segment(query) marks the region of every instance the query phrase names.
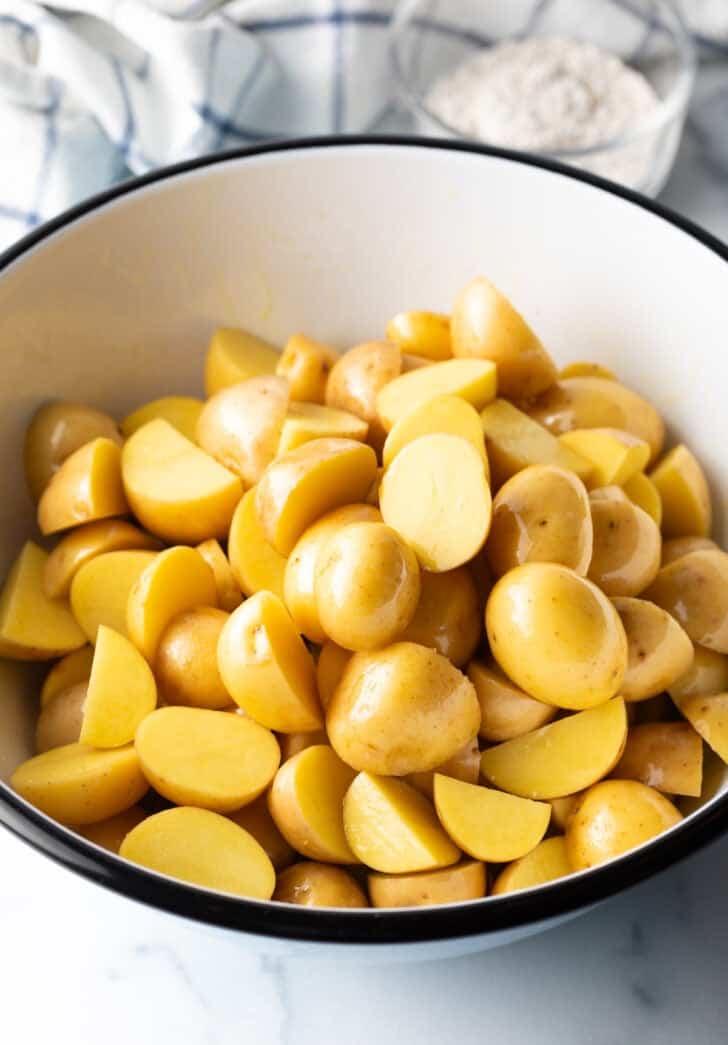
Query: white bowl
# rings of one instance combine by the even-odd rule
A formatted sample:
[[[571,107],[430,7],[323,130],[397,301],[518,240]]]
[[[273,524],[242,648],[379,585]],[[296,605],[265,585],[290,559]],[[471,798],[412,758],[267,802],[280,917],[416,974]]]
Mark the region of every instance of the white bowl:
[[[382,333],[389,317],[406,306],[448,310],[456,291],[477,272],[489,275],[523,310],[560,363],[584,357],[602,362],[655,402],[670,421],[671,435],[686,437],[707,468],[715,494],[718,538],[728,537],[720,490],[728,483],[726,387],[725,302],[728,297],[728,250],[705,233],[637,196],[547,162],[473,146],[440,142],[355,139],[281,143],[193,162],[118,186],[36,231],[0,259],[0,343],[6,375],[0,387],[0,527],[4,566],[31,529],[32,512],[19,468],[23,432],[33,407],[52,396],[88,401],[121,416],[139,402],[168,392],[199,392],[206,341],[215,324],[241,325],[280,344],[295,329],[344,347]],[[530,891],[445,907],[388,911],[332,911],[247,901],[181,884],[122,861],[49,820],[0,783],[0,821],[45,854],[131,898],[254,938],[256,948],[287,951],[331,943],[359,956],[451,954],[483,949],[535,932],[596,903],[693,852],[728,826],[728,800],[723,791],[667,834],[608,865]],[[37,670],[0,662],[0,781],[31,751]]]

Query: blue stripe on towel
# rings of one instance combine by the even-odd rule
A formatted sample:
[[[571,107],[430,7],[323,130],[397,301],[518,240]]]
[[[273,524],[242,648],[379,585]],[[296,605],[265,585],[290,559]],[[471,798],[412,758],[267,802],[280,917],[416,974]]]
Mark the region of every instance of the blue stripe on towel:
[[[128,88],[123,67],[120,61],[116,58],[111,58],[111,65],[117,80],[124,109],[126,122],[120,140],[117,144],[127,160],[135,129],[135,120]]]
[[[263,69],[268,59],[267,54],[261,50],[251,70],[240,86],[233,101],[226,121],[234,126],[238,126],[236,119],[246,98]],[[214,152],[220,148],[226,135],[232,133],[210,120],[217,131],[217,138],[213,147]],[[250,140],[250,134],[246,134],[246,139]]]
[[[39,224],[40,218],[38,214],[32,211],[25,211],[0,203],[0,219],[8,220],[22,223],[29,227]]]

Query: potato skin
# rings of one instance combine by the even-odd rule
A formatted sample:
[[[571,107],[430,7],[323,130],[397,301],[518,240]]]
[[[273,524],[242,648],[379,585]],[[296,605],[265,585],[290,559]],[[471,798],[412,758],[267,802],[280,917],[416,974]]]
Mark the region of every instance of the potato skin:
[[[221,631],[229,617],[228,613],[213,607],[198,607],[176,616],[163,633],[156,653],[155,674],[161,695],[167,704],[216,709],[231,707],[233,701],[223,684],[217,665],[217,645]]]
[[[474,659],[468,666],[467,673],[476,690],[481,709],[481,719],[480,736],[492,743],[500,743],[528,733],[549,723],[556,716],[556,708],[531,697],[512,683],[500,670],[494,662],[486,664]]]
[[[471,570],[462,566],[442,573],[420,572],[420,596],[414,615],[400,638],[405,641],[410,641],[435,649],[459,668],[466,664],[477,647],[482,631],[483,623],[477,587]]]
[[[659,570],[651,586],[645,591],[644,596],[663,608],[675,618],[694,642],[720,653],[728,653],[728,554],[722,551],[709,549],[696,551],[680,558]]]
[[[677,622],[666,612],[652,603],[642,599],[620,597],[612,600],[625,629],[628,645],[628,666],[620,691],[626,701],[642,701],[655,696],[665,690],[688,671],[693,660],[693,647],[687,635]]]
[[[68,457],[86,443],[101,437],[110,439],[121,446],[122,438],[116,422],[106,414],[88,406],[69,402],[51,402],[40,407],[33,416],[26,432],[24,446],[24,464],[27,484],[33,499],[37,501],[53,475]]]
[[[380,420],[376,405],[377,393],[389,382],[400,375],[402,368],[402,356],[399,348],[390,343],[373,341],[361,344],[344,353],[330,370],[326,387],[325,398],[326,405],[349,411],[369,423],[369,441],[376,450],[382,449],[386,436],[386,432]]]
[[[428,871],[411,874],[390,875],[373,872],[368,875],[369,891],[373,907],[386,908],[417,906],[428,906],[466,901],[481,898],[486,895],[486,867],[481,861],[465,859],[451,867],[433,871]]]
[[[616,488],[608,487],[600,491],[599,497],[590,501],[594,533],[593,555],[587,576],[609,596],[637,596],[654,580],[660,566],[661,540],[659,528],[651,517],[621,494],[616,496]]]
[[[36,726],[35,749],[38,754],[51,749],[78,742],[82,724],[84,707],[87,693],[87,682],[82,682],[72,686],[51,698],[41,710]]]
[[[277,884],[272,898],[274,901],[313,907],[365,908],[369,906],[365,894],[350,875],[340,868],[311,861],[304,861],[287,868],[278,875]]]
[[[702,789],[702,773],[703,751],[701,738],[688,722],[648,722],[630,728],[624,753],[612,774],[617,779],[637,780],[665,794],[699,797]]]

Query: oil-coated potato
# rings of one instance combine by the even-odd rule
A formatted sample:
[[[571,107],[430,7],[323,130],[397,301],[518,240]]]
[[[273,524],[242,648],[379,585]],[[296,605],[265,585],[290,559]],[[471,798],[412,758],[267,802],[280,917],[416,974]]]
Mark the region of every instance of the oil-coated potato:
[[[256,490],[252,488],[244,494],[233,515],[228,540],[228,554],[231,568],[236,581],[245,595],[250,596],[261,590],[268,590],[283,600],[286,559],[277,552],[267,540],[259,521],[255,506]]]
[[[83,721],[79,739],[82,743],[99,748],[115,748],[130,743],[134,738],[138,726],[157,706],[157,690],[154,675],[144,658],[127,638],[102,624],[98,630],[93,663],[83,710]]]
[[[324,643],[327,637],[319,616],[315,587],[316,571],[321,551],[331,537],[343,527],[358,521],[381,522],[381,514],[375,507],[364,504],[351,504],[334,510],[323,516],[306,529],[297,542],[285,564],[283,595],[286,606],[300,632],[313,642]]]
[[[127,439],[136,431],[150,421],[157,419],[165,420],[189,440],[195,442],[197,421],[204,405],[201,399],[185,396],[167,396],[148,402],[131,413],[121,421],[120,426],[123,435]]]
[[[405,875],[390,875],[371,873],[368,877],[368,884],[372,905],[379,908],[390,908],[416,906],[427,906],[454,903],[483,898],[486,893],[486,875],[484,863],[474,860],[464,860],[453,866],[435,871],[428,871]]]
[[[380,420],[387,432],[410,411],[438,395],[452,395],[461,397],[479,410],[494,399],[496,392],[496,366],[485,359],[449,359],[411,370],[389,382],[377,395],[376,406]]]
[[[680,444],[667,453],[649,475],[659,493],[663,509],[662,529],[665,536],[671,538],[690,536],[707,537],[711,530],[712,515],[710,493],[705,475],[698,461],[686,446]]]
[[[613,428],[630,433],[650,444],[652,461],[659,455],[664,441],[665,429],[663,421],[653,406],[635,392],[613,380],[596,377],[572,377],[554,384],[528,408],[529,415],[557,435],[576,429]]]
[[[423,772],[407,774],[404,780],[432,800],[434,790],[434,780],[436,773],[472,784],[478,783],[480,775],[480,752],[478,744],[478,736],[474,737],[449,759],[433,770]]]
[[[202,449],[227,469],[240,477],[246,486],[254,485],[276,455],[283,425],[289,405],[289,391],[286,379],[273,375],[266,375],[253,378],[220,391],[207,401],[199,417],[196,430],[196,441]]]
[[[375,652],[357,654],[350,661],[327,709],[326,725],[331,744],[342,759],[357,770],[397,776],[434,769],[453,756],[477,733],[480,722],[480,711],[474,688],[468,679],[444,657],[434,651],[410,642],[400,642]]]
[[[289,338],[277,362],[276,373],[287,379],[290,391],[291,401],[302,401],[312,404],[324,404],[329,373],[339,358],[339,353],[331,347],[311,339],[300,333]]]
[[[486,608],[486,629],[493,656],[510,679],[531,696],[555,706],[570,709],[586,709],[603,703],[619,692],[627,666],[627,642],[623,626],[613,605],[595,585],[566,567],[549,563],[530,563],[512,570],[498,581],[491,593]]]
[[[482,424],[477,410],[466,400],[456,395],[445,394],[435,396],[420,403],[402,416],[394,425],[388,435],[383,448],[382,454],[383,466],[387,468],[400,450],[409,443],[423,435],[442,433],[459,436],[471,443],[484,460],[487,477],[489,473]]]
[[[562,564],[585,577],[592,557],[593,531],[589,500],[584,484],[575,473],[553,465],[535,465],[520,471],[501,486],[493,502],[493,515],[486,550],[492,571],[498,577],[526,562],[550,562]]]
[[[362,908],[369,906],[366,896],[350,874],[340,868],[311,861],[305,861],[293,865],[279,874],[275,891],[272,897],[275,901],[313,907]]]
[[[120,445],[122,441],[118,428],[114,420],[104,413],[88,406],[65,402],[54,402],[42,405],[34,415],[26,432],[24,446],[24,465],[27,484],[34,500],[38,501],[53,475],[67,458],[81,447],[99,438],[109,439]]]
[[[720,550],[718,545],[712,539],[705,537],[681,537],[663,541],[661,562],[663,567],[694,551],[705,550]]]
[[[335,691],[353,654],[352,651],[343,649],[332,642],[326,642],[321,649],[316,668],[317,687],[321,704],[325,711],[331,702]]]
[[[559,380],[562,380],[573,377],[596,377],[616,381],[618,380],[617,376],[608,368],[599,363],[586,361],[576,361],[566,365],[558,373]]]
[[[632,502],[648,514],[659,528],[662,521],[662,502],[656,486],[649,477],[640,471],[636,473],[626,482],[622,484],[623,491]]]
[[[42,707],[36,723],[35,740],[35,750],[37,754],[59,747],[78,742],[80,737],[87,692],[87,682],[80,682],[57,694]]]
[[[496,399],[480,413],[494,488],[498,487],[522,469],[535,465],[552,465],[575,473],[586,483],[593,471],[591,463],[561,442],[545,428],[505,399]]]
[[[275,870],[266,853],[253,836],[226,817],[205,809],[182,807],[163,811],[147,818],[128,834],[120,847],[119,856],[155,871],[209,889],[262,900],[271,899],[275,886]]]
[[[213,538],[197,545],[196,549],[211,569],[214,575],[217,592],[217,600],[219,607],[227,612],[232,612],[242,601],[242,594],[229,562],[218,541]]]
[[[356,775],[355,771],[341,761],[331,747],[321,744],[309,747],[284,763],[278,771],[268,794],[268,808],[279,830],[293,848],[307,858],[323,862],[348,864],[358,862],[346,839],[343,822],[343,802],[346,793]]]
[[[696,731],[724,763],[728,764],[728,693],[723,692],[709,695],[683,697],[676,702],[682,714]]]
[[[493,885],[492,895],[499,895],[535,887],[568,875],[573,872],[568,859],[565,841],[562,836],[555,836],[544,840],[533,850],[518,860],[511,863],[500,872]]]
[[[121,452],[117,443],[109,438],[98,438],[77,450],[65,460],[54,474],[41,495],[38,506],[38,525],[41,532],[46,535],[99,519],[125,514],[129,511],[121,480]]]
[[[278,349],[261,339],[243,330],[234,328],[218,328],[213,334],[207,350],[204,375],[205,393],[207,397],[211,397],[223,389],[253,377],[266,374],[273,374],[280,357]]]
[[[342,355],[330,372],[326,388],[325,405],[351,412],[369,424],[369,441],[378,451],[383,445],[386,433],[379,418],[376,402],[379,391],[402,372],[402,356],[400,350],[393,344],[385,342],[367,342],[351,349]]]
[[[530,732],[552,721],[556,714],[556,708],[531,697],[518,688],[503,674],[495,663],[487,664],[474,660],[468,665],[467,674],[475,689],[481,709],[480,736],[493,743],[500,743]]]
[[[584,792],[577,792],[579,793],[552,799],[550,800],[551,810],[551,824],[560,831],[564,832],[571,817],[576,810]]]
[[[377,465],[376,455],[370,447],[353,440],[332,438],[314,440],[277,458],[266,470],[256,488],[256,512],[266,538],[281,555],[289,555],[303,532],[319,518],[335,508],[364,500],[375,477]]]
[[[119,519],[103,519],[77,527],[63,537],[49,555],[44,569],[44,586],[46,594],[51,598],[65,597],[69,594],[73,578],[82,565],[98,555],[121,550],[157,550],[161,548],[160,542],[130,523]]]
[[[481,759],[481,771],[485,779],[497,788],[522,797],[544,800],[573,794],[591,785],[611,772],[621,756],[627,738],[627,719],[624,701],[619,697],[599,706],[561,719],[537,730],[483,751]]]
[[[133,745],[114,749],[96,750],[76,742],[44,752],[22,763],[14,772],[10,781],[12,788],[30,803],[52,818],[66,824],[83,825],[105,820],[131,807],[143,797],[149,787]]]
[[[612,859],[646,842],[680,821],[682,817],[675,807],[664,795],[640,782],[623,780],[610,780],[596,784],[584,796],[566,831],[566,844],[568,859],[574,870],[582,870]]]
[[[452,350],[456,357],[476,357],[488,359],[497,364],[499,389],[502,395],[518,400],[529,399],[547,389],[556,380],[556,368],[547,351],[523,317],[510,302],[489,280],[481,276],[468,283],[458,296],[453,307],[451,322]]]
[[[637,780],[661,792],[675,795],[700,796],[702,788],[703,747],[700,735],[687,722],[653,722],[633,726],[629,729],[627,741],[623,755],[611,775],[618,779]]]
[[[399,313],[390,320],[386,328],[386,337],[400,348],[402,352],[414,354],[433,362],[445,360],[452,356],[449,315],[425,311],[408,311]]]
[[[127,634],[126,614],[129,596],[139,577],[156,558],[154,552],[134,550],[111,552],[96,556],[81,567],[73,578],[70,595],[71,607],[75,618],[90,642],[95,643],[99,625],[106,625],[123,635]]]
[[[241,809],[228,814],[228,818],[252,835],[265,851],[277,872],[289,866],[296,858],[295,852],[279,831],[268,810],[267,799],[265,795],[261,796]]]
[[[374,870],[392,874],[404,874],[441,868],[454,864],[461,854],[441,826],[430,802],[419,792],[401,780],[362,772],[353,781],[344,799],[344,825],[348,843],[358,860]]]
[[[220,812],[230,812],[256,799],[269,786],[279,766],[280,754],[277,742],[271,732],[249,718],[205,709],[182,707],[165,707],[156,710],[142,721],[136,733],[135,746],[145,776],[157,791],[177,805],[192,805]]]
[[[223,683],[235,702],[254,719],[271,729],[281,732],[310,732],[321,728],[323,721],[319,702],[313,661],[282,602],[270,592],[261,591],[244,602],[230,617],[223,629],[218,644],[218,664]]]
[[[123,840],[130,831],[144,820],[148,814],[139,806],[132,807],[106,820],[76,828],[77,832],[90,841],[113,853],[118,853]]]
[[[364,441],[368,434],[368,423],[352,413],[332,407],[306,402],[291,402],[281,432],[277,453],[283,454],[315,439],[326,438],[343,438]]]
[[[728,554],[719,550],[705,550],[693,552],[660,569],[654,581],[643,595],[669,612],[681,625],[694,642],[720,653],[728,653]]]
[[[460,668],[467,663],[478,645],[482,630],[482,615],[477,588],[471,572],[467,567],[463,566],[441,573],[433,573],[426,571],[420,572],[420,596],[414,615],[401,636],[402,640],[413,642],[436,650]]]
[[[11,568],[0,594],[0,656],[21,660],[47,660],[64,655],[84,645],[85,636],[65,600],[48,598],[44,589],[43,578],[48,557],[46,552],[33,542],[27,541]]]
[[[593,551],[588,577],[609,596],[637,596],[652,583],[660,567],[661,541],[659,528],[651,517],[626,497],[605,496],[590,501],[593,527]],[[603,488],[606,492],[614,488]]]
[[[683,700],[689,697],[711,695],[728,691],[728,657],[696,644],[692,662],[684,674],[677,679],[667,688],[672,699],[680,709]]]
[[[346,524],[326,540],[317,557],[315,569],[315,604],[324,634],[340,646],[357,651],[373,650],[391,643],[404,631],[414,616],[420,596],[420,570],[415,554],[396,531],[380,522],[362,522]]]
[[[434,781],[434,801],[438,818],[452,840],[466,853],[476,859],[488,862],[502,863],[517,859],[534,849],[544,836],[551,816],[551,808],[549,804],[515,796],[496,790],[467,783],[437,774]]]
[[[650,458],[650,448],[647,442],[628,432],[612,428],[588,428],[572,430],[561,435],[559,441],[588,460],[593,465],[593,472],[590,480],[591,486],[602,487],[614,484],[623,485],[635,475],[643,470]]]
[[[213,572],[199,553],[190,547],[176,546],[159,553],[139,577],[130,592],[127,605],[127,630],[130,638],[150,663],[154,662],[159,642],[168,625],[181,613],[199,606],[215,606],[217,602],[217,590]]]
[[[242,493],[242,485],[239,478],[186,438],[164,420],[158,419],[143,426],[128,439],[122,451],[122,477],[127,498],[135,515],[146,529],[170,542],[195,543],[214,537],[223,538],[227,535],[233,513]]]
[[[459,437],[447,434],[433,434],[420,437],[402,449],[384,474],[380,490],[380,507],[384,521],[401,535],[413,549],[422,567],[432,572],[449,571],[467,562],[475,556],[484,544],[491,523],[491,497],[482,458],[469,442]]]
[[[81,682],[86,682],[90,676],[91,667],[93,658],[93,646],[86,645],[65,656],[54,664],[46,676],[40,692],[40,703],[41,709],[55,696]]]
[[[642,701],[657,695],[667,689],[687,672],[693,660],[693,647],[687,635],[676,621],[664,610],[652,603],[641,599],[621,597],[612,600],[624,627],[628,644],[628,667],[619,691],[626,701]]]
[[[215,607],[201,606],[175,616],[162,634],[157,648],[154,669],[161,696],[167,705],[181,705],[219,710],[230,707],[233,701],[223,684],[218,668],[217,655],[218,640],[229,614]]]

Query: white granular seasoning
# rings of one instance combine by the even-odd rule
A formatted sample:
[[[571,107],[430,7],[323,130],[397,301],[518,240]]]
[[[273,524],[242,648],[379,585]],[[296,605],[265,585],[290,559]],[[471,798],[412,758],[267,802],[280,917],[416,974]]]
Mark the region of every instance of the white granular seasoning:
[[[479,52],[436,82],[426,99],[428,108],[441,120],[464,135],[501,146],[547,154],[557,154],[562,150],[586,149],[610,141],[638,126],[658,104],[658,97],[645,76],[625,64],[618,56],[585,42],[557,36],[502,43]],[[647,174],[650,158],[650,142],[640,141],[588,157],[571,158],[570,162],[631,185],[638,185]]]

